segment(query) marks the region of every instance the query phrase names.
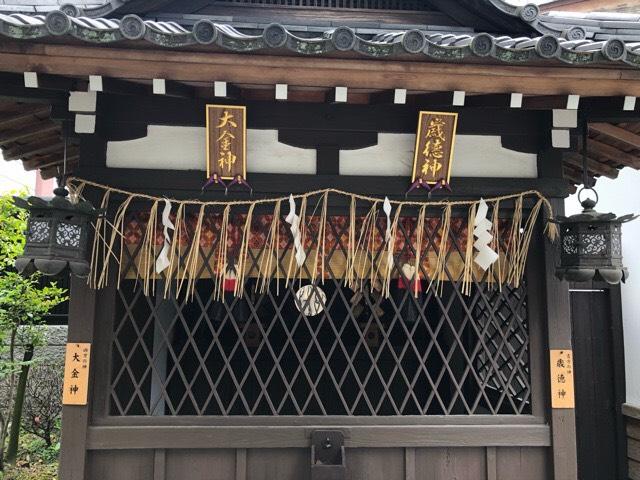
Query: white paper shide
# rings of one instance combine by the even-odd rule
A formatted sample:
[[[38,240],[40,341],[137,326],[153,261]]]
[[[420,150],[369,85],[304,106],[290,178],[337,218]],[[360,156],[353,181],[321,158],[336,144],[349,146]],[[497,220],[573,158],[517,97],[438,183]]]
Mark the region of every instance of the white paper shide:
[[[489,247],[493,239],[491,231],[492,225],[491,221],[487,218],[488,212],[488,206],[484,199],[480,199],[477,210],[474,222],[474,232],[475,241],[474,246],[478,253],[476,255],[474,259],[475,263],[483,270],[487,270],[491,265],[497,261],[499,257],[498,253]]]

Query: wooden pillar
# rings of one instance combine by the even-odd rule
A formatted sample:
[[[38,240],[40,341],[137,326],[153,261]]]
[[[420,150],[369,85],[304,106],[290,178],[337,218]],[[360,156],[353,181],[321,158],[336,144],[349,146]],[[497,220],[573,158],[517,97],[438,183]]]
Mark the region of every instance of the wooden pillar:
[[[87,457],[86,444],[86,438],[89,421],[94,371],[94,362],[92,357],[90,367],[89,390],[88,404],[84,406],[63,406],[62,418],[61,451],[59,473],[59,480],[84,480],[86,476],[86,461]],[[68,321],[68,342],[94,343],[94,323],[96,312],[96,290],[90,289],[85,280],[71,275],[70,299]]]
[[[545,240],[545,278],[548,337],[548,349],[572,349],[572,328],[570,312],[569,284],[558,280],[555,276],[555,270],[557,251],[555,245]],[[577,459],[575,409],[551,409],[550,419],[552,431],[553,467],[555,480],[577,480]],[[550,200],[554,209],[554,215],[564,214],[564,199],[555,198]],[[549,383],[546,388],[548,392]]]
[[[156,286],[156,293],[155,297],[156,305],[156,314],[154,317],[153,340],[153,346],[152,350],[153,354],[155,373],[152,373],[151,384],[151,391],[149,404],[151,409],[151,416],[164,416],[166,413],[166,403],[164,395],[166,387],[167,366],[169,346],[171,344],[173,336],[173,331],[170,327],[177,313],[175,306],[171,298],[165,299],[163,295],[165,286],[164,280],[160,280]],[[173,296],[174,292],[172,288],[170,295]]]

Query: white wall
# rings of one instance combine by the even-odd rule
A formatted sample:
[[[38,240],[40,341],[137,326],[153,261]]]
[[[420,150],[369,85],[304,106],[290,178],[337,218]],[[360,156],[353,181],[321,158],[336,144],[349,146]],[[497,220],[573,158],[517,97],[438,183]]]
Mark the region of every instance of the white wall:
[[[128,168],[182,170],[206,170],[205,128],[199,127],[182,127],[149,125],[147,137],[133,140],[108,142],[106,163],[109,168]],[[484,136],[458,135],[456,139],[452,175],[462,177],[508,177],[535,178],[537,174],[536,155],[516,152],[502,148],[499,136]],[[346,175],[411,176],[415,138],[415,134],[378,134],[378,145],[364,149],[340,151],[340,173]],[[292,147],[278,142],[278,132],[274,130],[260,130],[248,129],[247,134],[247,173],[271,173],[316,174],[316,150]]]
[[[627,403],[640,407],[640,218],[623,226],[623,252],[624,262],[630,273],[630,277],[622,287],[623,326],[624,330]],[[621,215],[632,213],[640,214],[640,172],[625,167],[620,173],[619,177],[615,180],[603,178],[598,180],[596,187],[600,200],[596,208],[599,212],[611,212]],[[573,196],[566,201],[567,215],[576,213],[581,210],[576,198]]]
[[[537,156],[506,149],[502,147],[501,138],[497,136],[457,135],[455,144],[453,165],[451,173],[453,177],[532,178],[537,178]],[[412,172],[416,138],[415,134],[393,134],[379,133],[377,146],[355,150],[344,150],[340,152],[340,174],[347,175],[411,176]]]

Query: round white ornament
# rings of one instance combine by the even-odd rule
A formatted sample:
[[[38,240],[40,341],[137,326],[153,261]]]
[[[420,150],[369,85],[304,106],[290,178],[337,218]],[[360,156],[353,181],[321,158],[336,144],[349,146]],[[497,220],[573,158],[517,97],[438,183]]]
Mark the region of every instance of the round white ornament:
[[[296,292],[295,299],[295,304],[299,311],[308,317],[315,316],[321,313],[324,309],[327,300],[326,295],[319,286],[307,285],[302,287]]]

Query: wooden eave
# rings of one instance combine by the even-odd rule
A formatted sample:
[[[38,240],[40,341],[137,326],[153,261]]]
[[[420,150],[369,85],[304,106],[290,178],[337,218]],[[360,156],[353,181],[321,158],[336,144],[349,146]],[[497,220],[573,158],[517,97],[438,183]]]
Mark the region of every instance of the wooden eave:
[[[86,77],[90,75],[130,79],[146,79],[161,78],[184,82],[200,82],[211,83],[213,79],[238,84],[273,85],[280,83],[298,86],[325,87],[345,86],[381,90],[400,88],[419,91],[447,91],[460,90],[477,93],[506,93],[517,92],[527,95],[577,94],[584,96],[640,96],[640,71],[628,68],[575,68],[563,66],[517,66],[420,62],[389,60],[384,62],[368,59],[315,58],[268,55],[248,55],[127,48],[57,45],[28,42],[2,41],[0,45],[0,64],[5,72],[36,71],[40,73]]]
[[[564,108],[557,101],[569,94],[582,95],[581,105],[602,104],[602,100],[613,105],[625,96],[640,96],[640,71],[628,68],[579,68],[563,66],[518,66],[444,63],[344,58],[318,58],[220,53],[189,52],[161,49],[123,48],[8,41],[0,42],[0,64],[3,71],[21,75],[34,70],[44,80],[42,88],[53,88],[58,98],[48,101],[43,90],[35,89],[17,94],[6,88],[0,118],[0,145],[9,158],[21,158],[28,169],[41,169],[46,177],[58,175],[62,157],[62,127],[54,128],[45,112],[26,102],[30,97],[47,105],[60,101],[59,95],[74,89],[86,89],[88,75],[100,75],[117,87],[136,95],[149,90],[153,78],[161,78],[178,86],[176,95],[209,95],[213,80],[268,94],[276,83],[289,84],[293,100],[297,91],[320,92],[339,86],[350,87],[350,97],[360,103],[372,102],[383,93],[402,87],[412,94],[428,95],[432,92],[466,91],[469,105],[481,106],[488,102],[502,101],[514,92],[522,93],[529,108]],[[589,169],[591,175],[614,178],[622,166],[640,168],[640,112],[624,112],[629,120],[624,122],[605,118],[593,124],[590,134]],[[565,163],[565,175],[571,182],[580,183],[580,163],[575,154],[568,154]],[[79,160],[77,148],[72,145],[69,151],[71,165]],[[621,106],[614,116],[624,118]],[[46,138],[36,134],[39,130],[46,133]],[[616,125],[614,130],[603,125]],[[314,95],[305,94],[306,101]]]

